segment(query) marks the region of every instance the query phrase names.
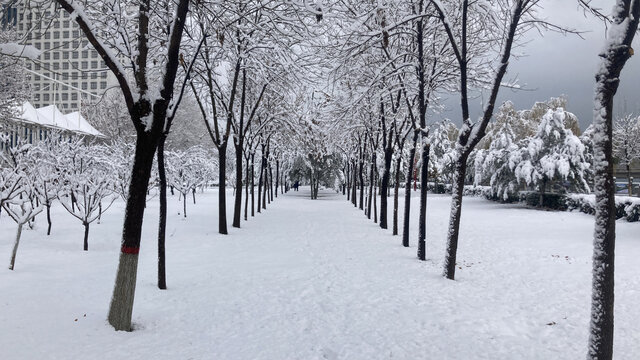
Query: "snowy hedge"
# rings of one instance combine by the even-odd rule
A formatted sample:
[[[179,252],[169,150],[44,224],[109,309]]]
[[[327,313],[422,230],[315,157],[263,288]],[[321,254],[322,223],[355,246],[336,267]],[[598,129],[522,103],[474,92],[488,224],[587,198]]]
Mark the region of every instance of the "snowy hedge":
[[[568,194],[546,193],[543,199],[543,208],[564,211],[572,211],[576,210],[589,214],[595,214],[595,196],[592,194]],[[495,195],[492,191],[490,186],[479,186],[467,185],[464,189],[464,196],[481,196],[489,200],[502,202],[504,203],[521,202],[533,207],[539,206],[540,193],[535,192],[520,192],[517,198],[511,197],[506,200]],[[623,218],[630,222],[635,222],[640,221],[640,198],[624,196],[616,196],[616,219]]]
[[[636,222],[640,220],[640,198],[637,198],[625,196],[615,196],[616,206],[616,219],[624,218],[630,222]],[[595,214],[595,196],[591,194],[570,194],[566,196],[566,203],[569,210],[577,210],[589,214]]]

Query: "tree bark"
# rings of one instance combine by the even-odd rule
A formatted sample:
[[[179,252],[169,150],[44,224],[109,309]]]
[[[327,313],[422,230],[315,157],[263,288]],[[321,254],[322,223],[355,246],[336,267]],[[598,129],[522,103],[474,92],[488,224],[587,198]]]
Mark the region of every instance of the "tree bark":
[[[464,181],[466,174],[466,162],[469,155],[461,154],[459,159],[455,162],[456,166],[454,172],[454,182],[452,188],[451,211],[450,216],[449,229],[444,267],[444,276],[449,279],[453,280],[455,277],[456,265],[456,261],[461,213],[462,202],[464,186]]]
[[[381,181],[380,194],[381,198],[380,207],[380,226],[383,230],[388,228],[387,220],[388,214],[387,206],[390,176],[391,165],[392,161],[393,151],[393,147],[391,139],[389,139],[389,144],[384,150],[384,166],[383,175]]]
[[[232,227],[240,228],[242,208],[242,198],[243,168],[242,163],[243,153],[242,155],[243,147],[243,142],[241,137],[237,140],[237,144],[234,142],[236,157],[236,182],[235,184],[236,190],[234,202],[234,216],[232,224]]]
[[[352,187],[351,189],[352,193],[351,200],[355,208],[356,206],[357,208],[357,178],[356,163],[355,158],[352,162]]]
[[[83,249],[84,251],[88,251],[88,243],[89,227],[89,223],[87,222],[83,222],[84,230],[84,234]]]
[[[50,212],[51,204],[49,201],[47,201],[46,206],[46,213],[48,225],[47,230],[47,236],[49,236],[51,232],[51,229],[52,225]],[[45,197],[46,195],[46,189],[45,191]]]
[[[255,153],[252,153],[251,156],[251,216],[254,217],[255,215],[255,197],[254,193],[255,187],[255,162],[254,164],[255,157]]]
[[[17,257],[17,252],[21,236],[23,224],[22,223],[18,223],[18,227],[17,229],[16,236],[12,253],[9,266],[8,269],[10,270],[14,270],[16,255]]]
[[[157,161],[159,181],[159,215],[158,238],[158,264],[157,285],[159,289],[164,290],[166,289],[166,269],[165,246],[166,231],[167,211],[167,194],[166,173],[164,155],[164,143],[165,138],[163,137],[159,143],[157,151]]]
[[[219,197],[218,201],[219,213],[219,234],[228,234],[227,226],[226,211],[226,157],[227,143],[225,143],[219,147]]]
[[[250,178],[249,180],[250,173],[249,160],[247,157],[246,161],[245,170],[245,195],[244,216],[244,220],[247,221],[248,219],[248,211],[249,191]]]
[[[628,162],[626,165],[627,176],[628,184],[628,196],[633,196],[633,186],[632,181],[630,168],[630,164]]]
[[[375,179],[374,178],[375,164],[376,156],[375,151],[372,155],[371,163],[370,167],[369,186],[369,190],[367,204],[367,212],[366,214],[368,219],[371,219],[372,211],[372,205],[374,184]]]
[[[414,162],[416,151],[417,145],[417,141],[419,133],[418,131],[414,131],[413,142],[408,161],[407,173],[405,187],[404,217],[403,218],[403,243],[402,241],[404,247],[409,247],[410,221],[410,215],[411,207],[410,209],[411,197],[411,184],[413,176],[414,168]]]
[[[276,173],[275,192],[275,196],[277,199],[278,195],[278,188],[280,184],[280,164],[279,160],[276,160]]]
[[[130,331],[137,273],[138,257],[140,246],[142,224],[146,201],[146,197],[153,160],[157,144],[157,138],[150,133],[139,132],[137,138],[131,179],[126,206],[122,237],[122,243],[119,262],[114,289],[109,309],[108,322],[117,330]],[[154,114],[154,118],[161,115],[164,120],[164,114]]]
[[[401,158],[402,150],[403,149],[399,149],[399,155],[397,159],[396,159],[394,187],[394,197],[393,220],[393,236],[398,235],[398,217],[399,195],[399,186],[400,178],[401,164],[402,156]]]
[[[427,202],[428,180],[428,168],[430,145],[427,139],[422,139],[423,143],[421,157],[421,178],[420,201],[419,224],[419,238],[417,255],[419,259],[423,261],[426,260],[426,214]],[[464,176],[463,178],[463,184],[464,182]]]
[[[615,185],[613,177],[613,157],[612,153],[613,123],[612,119],[613,101],[619,85],[621,71],[633,53],[631,45],[638,28],[640,16],[640,0],[618,0],[612,15],[612,22],[609,33],[618,35],[607,40],[607,44],[601,55],[601,65],[596,75],[595,104],[593,125],[595,137],[594,146],[595,204],[595,222],[592,279],[592,291],[590,332],[587,359],[608,360],[613,358],[614,315],[614,282],[615,248]]]

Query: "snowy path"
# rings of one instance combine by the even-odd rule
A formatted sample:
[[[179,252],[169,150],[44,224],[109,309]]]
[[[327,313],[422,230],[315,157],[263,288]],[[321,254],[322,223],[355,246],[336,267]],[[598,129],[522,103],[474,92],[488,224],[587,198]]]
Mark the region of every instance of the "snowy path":
[[[115,273],[122,205],[106,216],[101,225],[93,226],[89,253],[80,252],[82,227],[59,211],[51,238],[43,236],[44,226],[25,233],[14,273],[0,269],[0,359],[91,359],[95,358],[170,359],[569,359],[584,358],[588,324],[592,217],[582,214],[535,211],[471,198],[465,200],[461,230],[460,267],[457,282],[444,280],[440,275],[449,197],[433,195],[429,199],[428,262],[416,261],[414,243],[409,250],[400,246],[401,239],[382,230],[340,196],[326,190],[317,201],[310,201],[306,190],[279,197],[268,209],[226,236],[216,235],[215,193],[200,194],[197,205],[189,205],[187,220],[176,214],[181,204],[170,200],[168,252],[168,291],[155,289],[155,235],[157,205],[151,200],[146,220],[134,312],[135,332],[115,332],[106,325],[105,318]],[[640,291],[637,260],[640,256],[639,224],[618,223],[618,234],[616,355],[622,359],[640,358],[640,311],[637,302]],[[14,227],[4,218],[0,219],[0,253],[7,254]]]

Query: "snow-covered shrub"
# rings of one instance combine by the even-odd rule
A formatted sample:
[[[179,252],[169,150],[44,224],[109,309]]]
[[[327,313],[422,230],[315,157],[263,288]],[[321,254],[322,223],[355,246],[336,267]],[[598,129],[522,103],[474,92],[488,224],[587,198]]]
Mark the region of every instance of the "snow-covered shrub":
[[[640,221],[640,198],[629,197],[625,196],[615,196],[616,208],[616,219],[620,219],[623,218],[630,222],[635,222]],[[595,214],[595,196],[591,194],[571,194],[566,197],[568,210],[572,211],[575,210],[589,214]]]

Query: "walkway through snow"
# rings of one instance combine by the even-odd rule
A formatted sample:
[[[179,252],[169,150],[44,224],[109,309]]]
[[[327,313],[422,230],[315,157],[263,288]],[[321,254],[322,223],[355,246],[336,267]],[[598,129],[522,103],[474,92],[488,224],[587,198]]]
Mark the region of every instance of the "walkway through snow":
[[[415,247],[403,248],[398,238],[369,221],[340,195],[324,190],[318,200],[310,200],[307,188],[281,196],[266,210],[226,237],[215,234],[215,192],[200,194],[197,205],[190,205],[186,221],[176,214],[181,205],[171,198],[167,250],[169,291],[155,289],[155,236],[157,206],[152,199],[147,210],[134,314],[137,330],[131,333],[113,332],[104,321],[115,274],[122,204],[107,214],[102,224],[93,227],[89,253],[81,252],[81,226],[60,211],[54,212],[54,234],[46,239],[41,228],[25,233],[15,272],[0,270],[0,359],[58,358],[63,359],[115,358],[194,359],[572,359],[585,357],[588,325],[592,216],[574,213],[541,212],[469,198],[465,200],[462,222],[459,281],[446,281],[440,276],[449,198],[435,195],[429,197],[428,262],[415,260]],[[640,309],[636,306],[639,290],[637,259],[640,255],[637,224],[619,223],[616,352],[618,358],[640,358]],[[8,254],[8,239],[14,230],[6,218],[0,219],[0,253]]]

